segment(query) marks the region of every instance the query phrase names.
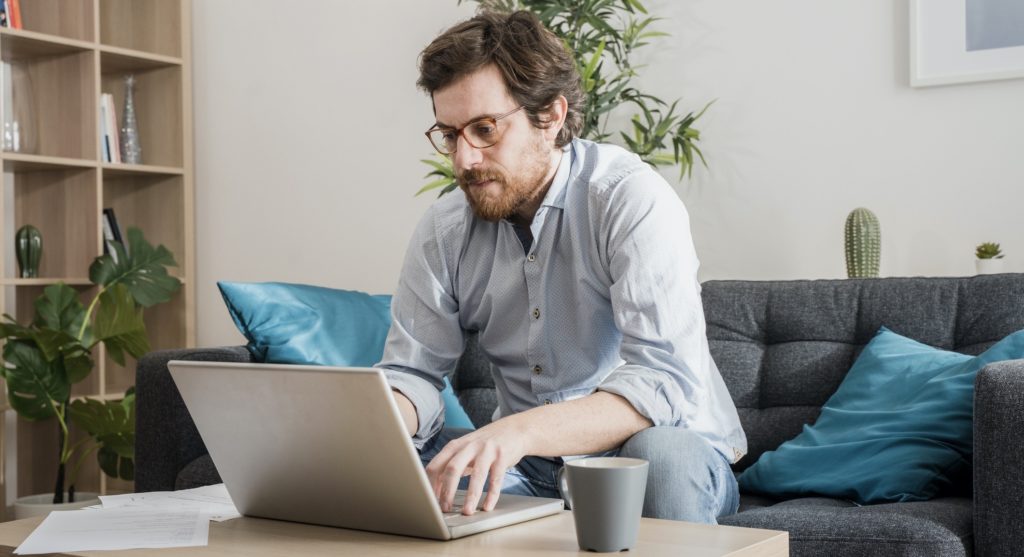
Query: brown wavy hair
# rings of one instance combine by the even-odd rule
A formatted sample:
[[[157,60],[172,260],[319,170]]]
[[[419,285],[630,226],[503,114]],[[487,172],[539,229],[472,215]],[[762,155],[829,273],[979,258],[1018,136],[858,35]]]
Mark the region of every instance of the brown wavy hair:
[[[578,72],[572,55],[561,40],[543,25],[533,13],[526,11],[503,13],[484,10],[475,16],[448,29],[429,44],[420,54],[418,87],[430,94],[491,63],[498,67],[511,95],[517,103],[523,105],[528,116],[535,127],[544,128],[550,123],[542,117],[560,95],[566,96],[568,108],[564,124],[556,139],[556,147],[562,147],[580,133],[582,127],[584,96]]]

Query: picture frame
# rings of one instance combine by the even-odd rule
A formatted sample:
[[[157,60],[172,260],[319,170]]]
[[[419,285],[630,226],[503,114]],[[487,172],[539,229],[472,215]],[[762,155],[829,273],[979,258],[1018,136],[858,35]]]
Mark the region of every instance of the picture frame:
[[[918,87],[1019,78],[1024,77],[1024,41],[1015,32],[1007,43],[1004,35],[999,37],[1006,46],[1000,45],[1000,41],[985,40],[1001,30],[994,23],[1003,23],[990,16],[1001,8],[1022,15],[1016,0],[909,0],[910,41],[910,85]],[[990,15],[988,22],[984,21],[983,15]]]

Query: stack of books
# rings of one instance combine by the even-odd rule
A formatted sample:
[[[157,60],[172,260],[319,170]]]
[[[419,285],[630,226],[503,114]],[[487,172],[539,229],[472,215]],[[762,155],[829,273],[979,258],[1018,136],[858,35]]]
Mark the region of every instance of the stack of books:
[[[5,27],[17,29],[23,29],[20,8],[20,0],[0,0],[0,27]]]
[[[112,95],[108,93],[102,93],[100,106],[101,128],[101,135],[100,140],[103,151],[103,161],[113,163],[121,163],[122,161],[119,136],[116,113]]]

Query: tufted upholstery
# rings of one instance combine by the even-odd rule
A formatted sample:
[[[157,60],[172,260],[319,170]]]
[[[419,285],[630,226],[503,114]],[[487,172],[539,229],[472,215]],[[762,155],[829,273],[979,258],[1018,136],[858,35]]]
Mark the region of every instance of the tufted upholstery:
[[[1008,274],[965,278],[902,278],[800,281],[711,281],[703,284],[703,303],[711,352],[732,395],[748,438],[749,454],[734,467],[740,472],[762,454],[798,434],[804,424],[813,422],[862,349],[881,326],[936,347],[976,355],[1005,336],[1024,327],[1024,274]],[[976,398],[974,500],[970,478],[963,478],[956,493],[947,493],[933,501],[858,507],[846,501],[804,497],[783,502],[743,493],[740,513],[721,519],[722,524],[788,530],[792,555],[897,556],[1015,555],[1024,541],[1024,526],[1018,516],[1024,501],[1024,484],[1019,471],[1024,435],[1020,426],[1024,408],[1024,359],[987,366],[979,375]],[[140,360],[137,372],[137,418],[136,487],[141,491],[193,486],[219,480],[165,367],[171,358],[236,361],[249,359],[243,348],[230,348],[155,352]],[[471,336],[451,380],[464,407],[476,425],[487,423],[496,404],[492,375],[496,372]]]
[[[804,424],[814,422],[822,406],[838,387],[860,351],[882,326],[931,346],[977,355],[1008,334],[1024,328],[1024,283],[1018,275],[996,275],[960,279],[938,278],[909,278],[760,282],[734,281],[709,281],[703,285],[703,300],[711,352],[733,397],[748,437],[749,453],[737,466],[737,471],[746,468],[762,454],[798,434]]]

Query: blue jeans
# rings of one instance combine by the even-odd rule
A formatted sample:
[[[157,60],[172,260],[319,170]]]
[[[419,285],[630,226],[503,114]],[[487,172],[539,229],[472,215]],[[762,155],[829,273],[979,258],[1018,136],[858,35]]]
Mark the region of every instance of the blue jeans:
[[[737,483],[728,461],[702,438],[686,429],[671,427],[653,427],[641,431],[626,441],[621,448],[603,454],[610,456],[620,456],[645,459],[650,463],[643,513],[645,517],[679,520],[702,523],[715,524],[718,517],[734,514],[739,508],[739,495]],[[562,459],[527,456],[505,474],[501,492],[511,494],[555,498],[562,498],[558,484],[558,475],[563,463]],[[428,442],[419,454],[424,466],[451,440],[466,434],[468,430],[444,429]],[[466,489],[469,477],[464,477],[459,489]]]

